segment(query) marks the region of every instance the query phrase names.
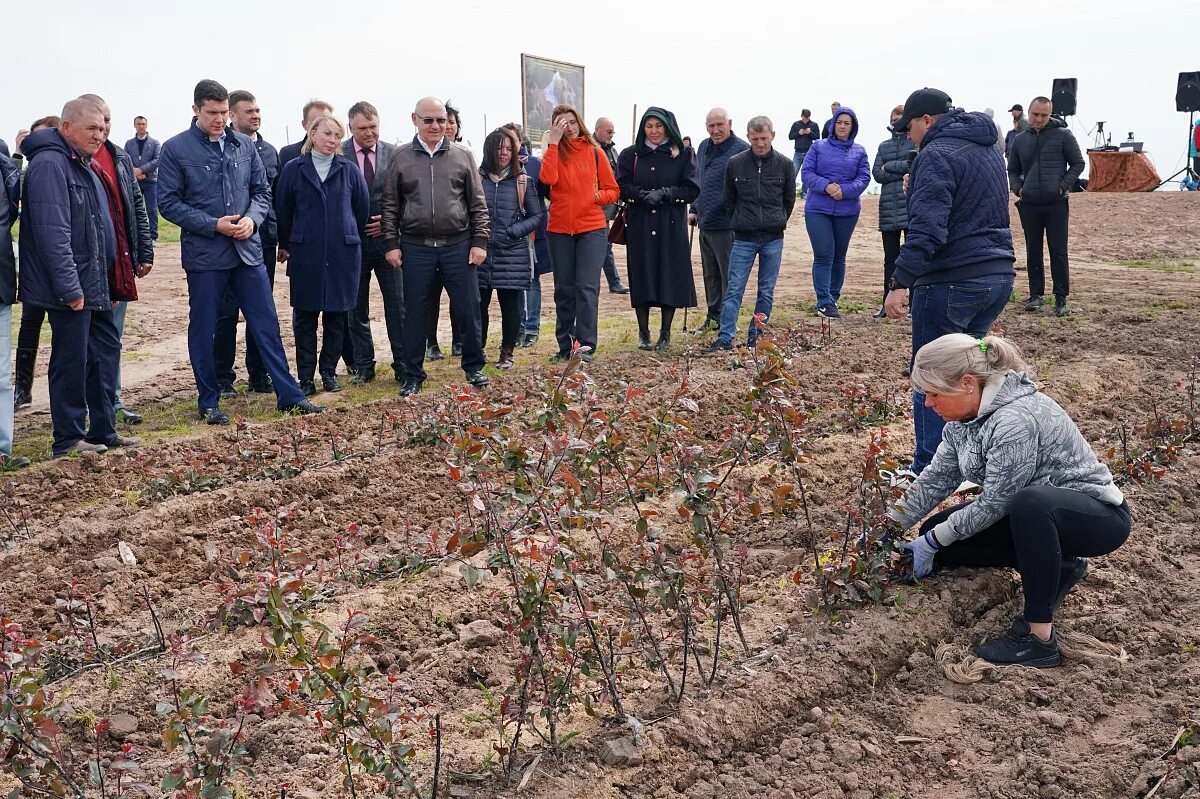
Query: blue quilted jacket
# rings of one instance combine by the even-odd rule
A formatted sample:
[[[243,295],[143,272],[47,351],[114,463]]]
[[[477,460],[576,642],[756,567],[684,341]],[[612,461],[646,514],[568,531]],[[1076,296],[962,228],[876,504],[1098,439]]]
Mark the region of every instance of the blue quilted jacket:
[[[1006,170],[1002,156],[995,146],[998,136],[994,122],[983,114],[955,109],[942,116],[926,134],[911,171],[908,201],[908,233],[896,262],[895,286],[909,288],[923,284],[951,282],[996,274],[1015,274]]]

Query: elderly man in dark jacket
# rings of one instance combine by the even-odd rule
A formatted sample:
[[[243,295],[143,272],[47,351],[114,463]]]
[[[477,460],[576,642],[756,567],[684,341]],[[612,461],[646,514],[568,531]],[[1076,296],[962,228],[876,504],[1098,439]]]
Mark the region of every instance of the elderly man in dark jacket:
[[[404,339],[404,380],[400,395],[409,397],[419,391],[426,377],[422,363],[426,347],[426,321],[435,279],[439,276],[450,297],[451,314],[456,317],[463,339],[461,366],[470,385],[483,389],[489,381],[482,371],[485,362],[481,339],[477,267],[486,260],[491,225],[479,173],[470,150],[446,138],[447,109],[443,101],[427,96],[417,103],[411,119],[418,132],[410,142],[396,148],[389,163],[382,194],[382,227],[385,257],[393,268],[402,268],[405,300]]]
[[[1056,316],[1068,315],[1069,273],[1068,256],[1069,194],[1085,165],[1078,143],[1062,119],[1052,117],[1052,103],[1047,97],[1037,97],[1030,103],[1028,128],[1013,140],[1008,157],[1008,174],[1012,192],[1018,197],[1017,206],[1025,236],[1030,296],[1024,306],[1025,311],[1038,312],[1044,305],[1045,277],[1043,254],[1043,239],[1048,243]]]
[[[730,255],[734,241],[732,224],[723,204],[724,179],[729,160],[734,156],[749,149],[749,144],[732,132],[732,121],[724,108],[713,108],[707,115],[705,124],[710,137],[700,143],[697,155],[697,163],[700,175],[701,191],[691,210],[689,221],[700,229],[700,250],[707,309],[707,316],[701,331],[719,330],[722,305],[728,288]]]
[[[213,356],[216,321],[227,287],[232,287],[273,382],[279,409],[285,412],[317,413],[323,410],[309,403],[290,373],[280,337],[278,319],[264,264],[258,229],[266,221],[270,207],[270,190],[261,158],[248,137],[226,126],[229,92],[216,81],[202,80],[194,89],[193,121],[191,127],[164,143],[160,164],[160,195],[162,215],[181,227],[181,260],[188,280],[190,311],[188,347],[197,386],[200,417],[210,424],[228,424],[228,418],[219,408],[220,395]]]
[[[121,348],[110,299],[109,271],[116,259],[117,239],[101,179],[90,167],[91,159],[105,142],[106,130],[103,111],[94,101],[81,98],[68,102],[62,112],[61,128],[40,130],[29,135],[21,146],[29,161],[22,189],[19,298],[25,305],[46,309],[52,333],[48,379],[53,433],[52,451],[56,457],[83,452],[104,452],[110,447],[138,443],[117,434],[112,400]]]
[[[938,89],[926,88],[912,92],[894,129],[907,132],[919,149],[909,176],[908,231],[896,262],[891,289],[884,303],[889,318],[902,318],[905,295],[911,291],[912,356],[927,343],[948,333],[966,333],[978,338],[985,335],[1009,299],[1015,275],[1004,162],[995,145],[998,134],[994,123],[982,113],[969,113],[953,106],[950,96]],[[911,472],[918,474],[930,463],[941,437],[944,420],[925,404],[925,394],[913,392],[916,447]]]
[[[903,179],[910,172],[911,158],[916,156],[916,149],[905,131],[898,131],[893,127],[903,114],[903,106],[897,106],[892,112],[888,129],[893,134],[879,145],[873,165],[872,176],[881,186],[878,216],[884,251],[884,298],[889,292],[896,259],[900,251],[902,235],[906,232],[908,224],[907,198],[904,192]],[[882,302],[874,318],[886,318]]]

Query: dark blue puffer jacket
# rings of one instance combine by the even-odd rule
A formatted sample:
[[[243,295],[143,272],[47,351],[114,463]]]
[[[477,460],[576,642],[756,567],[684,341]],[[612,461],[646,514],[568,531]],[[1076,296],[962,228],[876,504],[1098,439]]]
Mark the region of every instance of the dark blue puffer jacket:
[[[510,175],[499,181],[481,171],[482,186],[492,224],[486,261],[478,267],[478,281],[480,288],[529,290],[533,274],[533,262],[531,257],[529,235],[535,232],[544,221],[545,210],[537,190],[538,185],[535,178],[525,174],[526,185],[523,208],[518,201],[518,179]]]
[[[843,114],[849,114],[853,123],[848,141],[839,141],[831,131],[830,136],[814,143],[805,156],[801,169],[801,179],[808,192],[804,213],[818,213],[833,216],[855,216],[861,211],[860,195],[868,188],[871,176],[868,157],[865,149],[854,141],[859,131],[859,125],[855,112],[849,107],[841,106],[834,119]],[[826,187],[831,183],[837,183],[841,187],[843,198],[836,201],[826,193]]]
[[[749,149],[749,144],[732,133],[721,145],[714,145],[710,139],[703,140],[699,145],[697,153],[697,165],[700,173],[701,193],[692,206],[692,213],[697,214],[699,227],[703,230],[728,230],[732,228],[732,223],[723,204],[725,174],[730,158]]]
[[[896,263],[895,286],[908,288],[929,283],[939,283],[997,274],[1015,274],[1009,212],[1007,176],[1003,158],[994,145],[999,137],[993,121],[981,113],[956,109],[943,115],[925,135],[911,173],[908,200],[908,231]]]
[[[873,177],[881,186],[879,206],[879,231],[896,231],[905,230],[908,224],[907,205],[907,198],[903,190],[903,176],[909,172],[908,154],[917,148],[909,139],[906,133],[893,135],[879,145],[873,166]]]
[[[29,164],[22,184],[19,280],[19,300],[32,306],[59,310],[82,297],[85,310],[109,310],[111,306],[108,277],[113,248],[106,236],[113,236],[104,189],[76,150],[68,143],[57,129],[43,129],[30,134],[21,145]]]

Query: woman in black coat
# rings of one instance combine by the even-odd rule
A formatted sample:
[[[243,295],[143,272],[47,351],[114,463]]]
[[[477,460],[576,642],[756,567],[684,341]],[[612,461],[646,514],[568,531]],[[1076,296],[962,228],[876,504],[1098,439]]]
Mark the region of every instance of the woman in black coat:
[[[493,290],[497,295],[501,312],[502,334],[498,369],[510,369],[513,365],[513,354],[521,332],[521,293],[530,289],[534,266],[531,236],[537,229],[545,214],[535,183],[523,171],[518,157],[520,142],[515,132],[507,128],[499,128],[488,135],[484,143],[482,164],[480,170],[483,190],[491,221],[491,231],[486,260],[478,269],[482,342],[486,346],[489,323],[489,308]]]
[[[643,116],[635,144],[621,152],[618,161],[618,182],[622,199],[627,205],[627,254],[631,303],[637,314],[640,349],[661,351],[669,348],[675,308],[696,306],[696,294],[690,254],[687,206],[699,196],[700,188],[695,154],[690,147],[684,147],[674,114],[659,107],[650,107]],[[658,343],[650,345],[649,310],[655,306],[661,308],[662,318]]]
[[[345,133],[340,121],[324,113],[311,126],[300,157],[285,165],[278,179],[275,200],[279,240],[278,262],[288,264],[298,380],[306,396],[315,394],[314,373],[318,365],[316,336],[318,317],[323,315],[323,336],[320,354],[320,373],[325,391],[339,391],[342,387],[336,377],[336,367],[342,352],[348,312],[356,307],[361,267],[361,244],[369,215],[369,191],[360,169],[338,153]]]
[[[904,176],[910,172],[911,164],[908,154],[916,152],[916,146],[909,140],[906,132],[897,133],[892,128],[903,114],[903,105],[898,105],[891,111],[891,122],[887,128],[893,135],[879,145],[873,166],[873,177],[881,186],[878,217],[884,250],[884,299],[890,290],[890,283],[902,242],[908,228],[907,199],[903,187]],[[882,303],[873,317],[881,319],[885,317]]]

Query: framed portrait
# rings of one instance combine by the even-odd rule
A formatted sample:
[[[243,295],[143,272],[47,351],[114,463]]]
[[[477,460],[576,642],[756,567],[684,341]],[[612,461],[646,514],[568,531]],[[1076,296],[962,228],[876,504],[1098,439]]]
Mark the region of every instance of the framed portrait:
[[[551,122],[551,111],[557,104],[573,105],[586,120],[584,103],[585,95],[584,66],[522,53],[521,58],[522,102],[523,126],[533,146],[538,147]]]

